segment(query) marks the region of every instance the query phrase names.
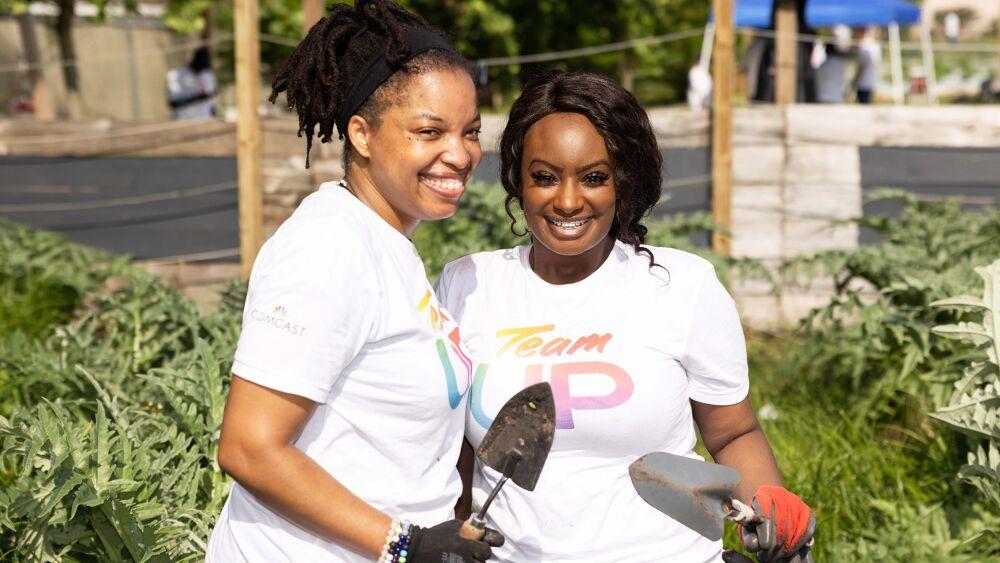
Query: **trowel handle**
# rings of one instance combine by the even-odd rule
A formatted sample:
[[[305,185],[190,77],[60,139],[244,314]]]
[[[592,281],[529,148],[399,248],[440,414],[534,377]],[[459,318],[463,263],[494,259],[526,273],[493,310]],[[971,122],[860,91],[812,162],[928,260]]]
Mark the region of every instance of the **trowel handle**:
[[[726,518],[743,526],[741,539],[744,546],[751,551],[756,551],[759,545],[759,541],[755,526],[765,519],[760,515],[750,506],[733,497],[730,501],[731,511],[726,516]]]
[[[480,517],[478,514],[474,514],[464,521],[459,534],[461,538],[476,541],[480,541],[484,537],[485,531],[485,519]]]
[[[730,501],[732,509],[726,516],[727,519],[740,524],[749,525],[760,523],[763,519],[762,515],[757,514],[755,510],[750,506],[733,497]]]

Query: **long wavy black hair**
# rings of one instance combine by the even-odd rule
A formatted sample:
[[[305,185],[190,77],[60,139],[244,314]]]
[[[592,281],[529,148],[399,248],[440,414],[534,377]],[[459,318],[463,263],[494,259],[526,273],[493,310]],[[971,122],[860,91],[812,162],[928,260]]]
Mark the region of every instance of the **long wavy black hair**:
[[[356,112],[375,127],[379,127],[381,114],[388,106],[403,101],[409,77],[431,71],[457,69],[467,73],[475,80],[470,63],[456,51],[431,49],[407,61],[408,45],[403,29],[407,27],[423,28],[447,37],[419,16],[388,0],[355,0],[354,6],[338,3],[329,8],[329,14],[314,25],[285,62],[274,78],[269,99],[273,104],[281,92],[285,93],[289,108],[297,111],[299,122],[298,136],[306,135],[306,167],[309,167],[309,155],[315,134],[324,143],[330,142],[347,92],[365,64],[381,50],[385,53],[389,66],[397,71],[376,89]],[[346,170],[352,151],[345,131],[338,131],[338,138],[344,139],[344,165]]]
[[[660,199],[662,158],[648,116],[638,101],[631,93],[604,76],[585,72],[551,71],[532,77],[513,105],[500,142],[501,171],[500,178],[506,192],[505,207],[514,227],[516,219],[511,207],[515,202],[523,209],[522,186],[522,155],[526,133],[537,121],[552,113],[575,113],[585,116],[602,136],[612,161],[612,172],[616,189],[616,206],[610,236],[629,245],[649,258],[651,266],[656,265],[651,251],[643,246],[648,230],[641,222]]]

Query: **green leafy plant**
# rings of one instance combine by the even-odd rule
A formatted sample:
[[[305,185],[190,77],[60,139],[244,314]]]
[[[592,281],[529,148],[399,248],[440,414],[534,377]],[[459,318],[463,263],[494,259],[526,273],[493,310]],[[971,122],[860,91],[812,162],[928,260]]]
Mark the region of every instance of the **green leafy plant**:
[[[845,250],[834,250],[788,261],[781,270],[785,279],[811,280],[825,274],[835,289],[829,304],[812,311],[795,332],[804,344],[786,367],[800,380],[809,381],[836,396],[837,402],[854,415],[913,427],[924,419],[926,412],[947,398],[955,378],[952,367],[965,348],[932,332],[934,326],[956,322],[959,318],[954,310],[930,306],[937,299],[969,292],[977,283],[974,267],[1000,257],[1000,211],[991,208],[978,212],[964,211],[958,201],[920,201],[906,194],[887,192],[875,197],[901,199],[905,205],[898,219],[875,217],[859,220],[860,224],[874,229],[883,237],[880,244]]]
[[[966,464],[959,470],[959,477],[976,487],[989,502],[1000,509],[1000,259],[987,266],[975,269],[982,278],[984,287],[982,297],[960,296],[935,301],[932,306],[940,308],[970,310],[982,315],[981,322],[966,321],[955,324],[936,326],[933,330],[936,335],[965,343],[981,354],[967,363],[962,376],[954,385],[954,391],[948,403],[930,416],[967,436],[971,445]],[[1000,527],[982,532],[996,539],[1000,538]]]

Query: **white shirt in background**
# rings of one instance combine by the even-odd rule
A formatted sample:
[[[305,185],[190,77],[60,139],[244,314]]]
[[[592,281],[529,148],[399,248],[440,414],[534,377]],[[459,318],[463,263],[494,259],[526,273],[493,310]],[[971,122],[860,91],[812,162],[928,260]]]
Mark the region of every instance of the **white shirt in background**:
[[[635,492],[628,474],[628,464],[648,452],[661,451],[698,458],[690,400],[719,405],[737,404],[748,395],[748,380],[744,337],[734,302],[718,280],[709,261],[675,249],[650,247],[659,266],[651,268],[647,257],[619,241],[601,268],[581,282],[552,286],[537,276],[528,265],[529,246],[471,255],[447,265],[438,283],[439,296],[462,324],[463,337],[477,362],[465,435],[477,447],[502,404],[517,391],[539,381],[550,381],[556,401],[557,427],[553,447],[534,491],[528,492],[510,483],[502,489],[487,515],[490,524],[508,538],[504,546],[493,550],[497,560],[512,562],[612,563],[662,561],[701,563],[720,560],[722,543],[708,540],[646,504]],[[500,475],[477,461],[473,489],[473,507],[480,507]]]
[[[878,82],[880,66],[882,58],[882,48],[880,43],[876,40],[869,37],[865,37],[859,42],[858,49],[858,57],[859,73],[857,81],[857,88],[863,90],[874,91]]]
[[[817,99],[818,103],[841,103],[845,102],[846,86],[847,58],[839,53],[829,53],[820,67],[816,70]]]
[[[389,515],[406,517],[425,527],[451,518],[461,487],[456,465],[462,438],[472,364],[460,345],[457,325],[437,301],[414,245],[338,183],[327,183],[308,196],[261,250],[254,264],[232,373],[242,378],[272,389],[305,397],[319,404],[294,444],[361,499]],[[374,559],[350,548],[320,539],[271,510],[240,485],[235,484],[212,534],[207,553],[208,562],[360,562]]]
[[[167,93],[169,102],[186,100],[198,95],[205,94],[207,98],[189,102],[172,110],[174,119],[193,119],[213,117],[214,97],[217,87],[215,75],[211,69],[206,69],[196,73],[187,65],[169,70],[167,74]]]

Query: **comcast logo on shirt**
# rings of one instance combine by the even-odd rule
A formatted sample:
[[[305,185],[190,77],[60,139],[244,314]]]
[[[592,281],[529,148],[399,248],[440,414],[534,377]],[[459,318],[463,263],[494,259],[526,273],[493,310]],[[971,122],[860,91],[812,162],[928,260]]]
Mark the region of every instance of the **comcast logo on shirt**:
[[[273,327],[284,331],[294,336],[302,336],[307,328],[300,325],[293,323],[288,320],[288,312],[282,305],[276,305],[268,312],[262,311],[256,308],[251,310],[249,314],[251,320],[264,323]]]

